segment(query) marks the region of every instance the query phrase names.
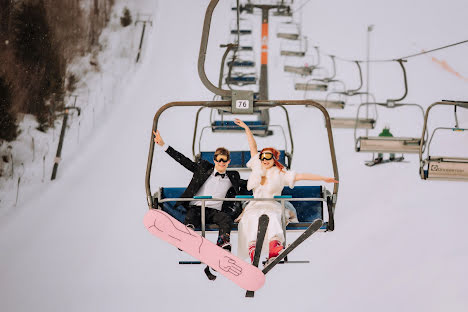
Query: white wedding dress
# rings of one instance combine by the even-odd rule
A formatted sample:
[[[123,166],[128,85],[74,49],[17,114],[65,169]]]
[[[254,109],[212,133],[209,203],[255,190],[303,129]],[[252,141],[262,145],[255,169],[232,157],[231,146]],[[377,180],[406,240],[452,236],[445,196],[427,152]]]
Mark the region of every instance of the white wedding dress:
[[[282,207],[280,203],[276,201],[251,201],[245,208],[239,223],[238,236],[238,256],[242,258],[249,258],[248,251],[249,243],[256,240],[259,219],[262,214],[268,215],[269,219],[269,225],[265,237],[265,241],[261,252],[268,252],[269,242],[272,238],[277,237],[282,243],[284,240],[281,217],[282,213]],[[284,169],[281,171],[275,166],[265,170],[262,166],[258,154],[251,158],[246,166],[253,169],[248,179],[247,190],[253,190],[253,198],[270,198],[281,195],[284,186],[294,187],[295,178],[296,172]],[[266,176],[266,180],[263,185],[261,184],[262,176]]]

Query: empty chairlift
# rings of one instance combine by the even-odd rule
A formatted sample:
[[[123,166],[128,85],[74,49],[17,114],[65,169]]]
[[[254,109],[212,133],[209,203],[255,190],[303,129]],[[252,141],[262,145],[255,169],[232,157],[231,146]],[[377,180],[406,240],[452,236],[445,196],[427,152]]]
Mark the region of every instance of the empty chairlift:
[[[231,25],[231,29],[230,33],[233,35],[237,35],[237,34],[241,36],[247,35],[251,35],[252,33],[252,26],[251,22],[247,19],[241,18],[239,21],[239,29],[237,26],[237,19],[232,22]]]
[[[419,171],[421,179],[428,180],[466,181],[468,181],[468,154],[464,157],[456,156],[450,156],[450,152],[447,156],[435,156],[431,155],[431,144],[435,134],[438,133],[445,132],[452,136],[468,133],[468,129],[460,127],[458,123],[457,108],[461,108],[468,109],[468,102],[452,101],[443,101],[434,103],[427,108],[424,120],[423,135],[420,137],[422,142],[419,151],[420,166]],[[453,107],[455,118],[455,127],[438,127],[434,129],[428,142],[425,137],[428,126],[428,119],[430,111],[436,106],[444,106]],[[466,148],[463,150],[466,154]],[[452,155],[453,155],[453,151],[451,147]],[[424,146],[426,151],[424,153]],[[464,145],[466,147],[466,142]]]
[[[326,77],[322,78],[313,78],[307,81],[307,86],[314,90],[316,88],[322,88],[323,85],[327,85],[327,91],[330,86],[338,85],[343,89],[345,89],[345,84],[341,80],[335,79],[336,73],[336,66],[335,57],[330,55],[330,58],[332,62],[332,71],[330,75]],[[345,105],[345,102],[341,100],[334,100],[328,99],[324,100],[314,99],[310,99],[315,101],[319,103],[328,109],[344,109]],[[308,89],[304,87],[305,91],[304,98],[309,100],[310,98],[307,93]]]
[[[231,85],[241,86],[257,84],[257,77],[256,73],[252,72],[244,73],[246,72],[238,72],[233,71],[225,78],[226,84]]]
[[[255,56],[253,52],[254,51],[236,51],[228,61],[227,64],[228,67],[233,67],[250,68],[255,67]]]
[[[284,67],[283,66],[284,72],[289,73],[303,77],[310,76],[312,75],[314,71],[321,69],[319,65],[320,63],[320,56],[317,52],[317,56],[310,54],[307,55],[303,58],[294,58],[296,57],[285,58]],[[316,51],[319,48],[315,47]]]
[[[302,79],[301,80],[303,81],[297,81],[294,83],[294,87],[296,91],[327,91],[328,87],[327,83],[317,83],[315,79],[314,78],[306,80]],[[323,69],[320,66],[320,54],[319,49],[317,46],[313,48],[316,52],[316,55],[310,55],[306,56],[309,57],[313,59],[315,59],[315,63],[314,63],[308,66],[314,71]],[[286,71],[286,66],[285,69]]]
[[[283,40],[280,44],[280,54],[281,56],[292,57],[303,57],[306,55],[307,51],[307,38],[303,36],[302,36],[297,40]]]
[[[354,133],[355,139],[355,149],[357,152],[398,153],[410,153],[417,154],[419,151],[421,141],[421,137],[405,137],[403,136],[397,137],[385,135],[384,130],[379,136],[370,136],[366,135],[357,137],[355,129]],[[424,120],[424,110],[421,105],[417,104],[401,103],[397,103],[406,97],[408,90],[406,75],[406,71],[403,65],[403,60],[397,60],[403,71],[405,89],[404,94],[400,99],[390,99],[385,103],[369,102],[371,103],[362,103],[358,108],[357,117],[359,117],[361,108],[372,105],[389,109],[395,109],[403,107],[413,107],[420,111]],[[421,122],[423,125],[423,120]]]
[[[289,22],[280,23],[277,30],[277,38],[279,38],[289,40],[299,40],[301,36],[300,25],[292,21],[287,21]]]
[[[349,97],[359,96],[361,104],[363,102],[362,99],[363,96],[369,97],[373,97],[373,95],[367,92],[361,90],[363,86],[362,69],[359,61],[353,61],[356,65],[359,78],[359,84],[356,88],[352,89],[346,89],[344,82],[340,82],[344,90],[341,91],[332,91],[327,94],[323,103],[327,107],[337,107],[335,108],[345,107]],[[358,116],[354,117],[332,117],[331,119],[332,127],[334,128],[355,129],[353,128],[362,129],[373,129],[376,121],[375,118],[369,118],[367,115],[365,118],[361,118],[358,113]],[[319,99],[318,102],[322,102]]]

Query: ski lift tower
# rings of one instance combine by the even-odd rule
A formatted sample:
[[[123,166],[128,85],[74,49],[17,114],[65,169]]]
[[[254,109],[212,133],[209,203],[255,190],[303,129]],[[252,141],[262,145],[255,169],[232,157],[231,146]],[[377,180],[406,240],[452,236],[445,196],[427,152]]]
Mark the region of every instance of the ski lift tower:
[[[268,41],[269,19],[269,11],[272,9],[276,9],[279,11],[290,11],[289,7],[283,4],[272,5],[260,4],[254,4],[250,2],[240,7],[241,11],[245,10],[249,12],[253,11],[254,8],[261,9],[262,13],[262,20],[261,43],[261,67],[260,71],[259,92],[259,100],[268,100]]]

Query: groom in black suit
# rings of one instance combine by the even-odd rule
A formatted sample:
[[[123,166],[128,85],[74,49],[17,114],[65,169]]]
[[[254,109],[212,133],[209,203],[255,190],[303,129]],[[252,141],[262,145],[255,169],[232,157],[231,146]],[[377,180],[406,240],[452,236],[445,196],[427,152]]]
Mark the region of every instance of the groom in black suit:
[[[228,150],[221,147],[216,150],[214,156],[214,165],[208,161],[200,159],[199,161],[194,162],[171,147],[166,145],[160,135],[159,131],[156,131],[154,139],[155,143],[161,146],[174,159],[187,169],[193,172],[193,176],[187,188],[181,196],[183,198],[191,198],[195,196],[211,196],[214,198],[232,198],[244,192],[246,188],[246,180],[240,179],[240,174],[236,171],[226,171],[230,161],[230,154]],[[240,213],[242,209],[239,202],[227,201],[205,201],[205,222],[219,225],[219,232],[217,245],[227,250],[231,250],[230,239],[230,233],[233,221]],[[189,202],[185,201],[180,201],[176,203],[175,207],[182,205],[188,210],[185,219],[185,224],[195,227],[199,227],[201,223],[201,201],[194,200]]]

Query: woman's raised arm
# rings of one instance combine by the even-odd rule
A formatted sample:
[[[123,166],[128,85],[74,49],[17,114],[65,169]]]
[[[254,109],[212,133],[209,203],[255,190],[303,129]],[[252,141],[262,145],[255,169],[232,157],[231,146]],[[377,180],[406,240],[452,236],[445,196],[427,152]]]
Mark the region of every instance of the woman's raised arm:
[[[340,182],[334,179],[335,178],[328,177],[324,177],[322,176],[309,173],[297,173],[295,177],[295,181],[305,180],[309,180],[322,181],[329,183],[338,183]]]
[[[247,137],[251,154],[251,157],[254,157],[258,152],[257,145],[252,133],[249,127],[242,121],[241,120],[236,118],[234,121],[236,125],[237,125],[245,130]]]

